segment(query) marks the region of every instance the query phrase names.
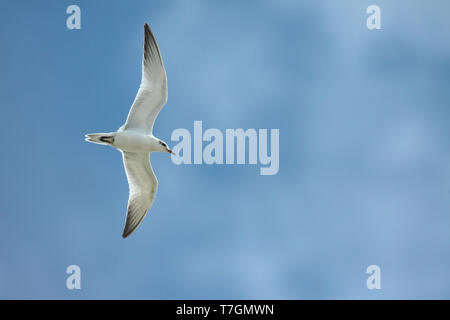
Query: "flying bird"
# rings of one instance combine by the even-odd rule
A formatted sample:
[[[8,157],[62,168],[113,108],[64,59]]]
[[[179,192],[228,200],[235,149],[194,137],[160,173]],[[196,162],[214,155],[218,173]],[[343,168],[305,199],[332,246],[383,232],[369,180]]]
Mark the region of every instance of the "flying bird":
[[[124,238],[128,237],[141,223],[154,202],[158,183],[149,160],[151,152],[162,152],[173,153],[166,143],[153,135],[153,128],[154,122],[160,111],[167,101],[167,78],[159,47],[149,25],[144,24],[144,45],[142,65],[142,77],[140,86],[125,123],[117,132],[87,134],[85,140],[89,142],[111,146],[121,151],[129,187],[129,194],[126,221],[122,236]]]

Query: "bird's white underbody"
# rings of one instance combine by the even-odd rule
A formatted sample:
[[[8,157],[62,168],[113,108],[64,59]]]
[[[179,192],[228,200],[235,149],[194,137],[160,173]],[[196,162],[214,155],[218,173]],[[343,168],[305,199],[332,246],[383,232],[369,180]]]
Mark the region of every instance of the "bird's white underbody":
[[[167,144],[153,135],[153,124],[160,111],[167,101],[167,79],[160,51],[155,38],[149,26],[144,24],[144,51],[142,65],[142,78],[140,87],[125,123],[117,132],[86,134],[86,141],[111,146],[118,149],[122,152],[124,165],[129,185],[129,196],[125,228],[122,237],[127,237],[138,227],[153,204],[157,189],[158,182],[149,161],[150,152],[165,152],[172,153]]]
[[[145,152],[149,153],[151,152],[166,151],[161,149],[161,145],[159,144],[159,140],[152,135],[147,135],[137,131],[126,130],[117,132],[114,137],[114,142],[112,146],[122,151],[133,152]]]

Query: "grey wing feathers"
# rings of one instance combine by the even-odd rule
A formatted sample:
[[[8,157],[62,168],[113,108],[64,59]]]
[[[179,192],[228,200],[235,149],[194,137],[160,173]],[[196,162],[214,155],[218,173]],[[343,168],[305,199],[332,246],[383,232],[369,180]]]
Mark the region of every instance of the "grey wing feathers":
[[[122,130],[132,129],[142,131],[148,134],[152,132],[154,121],[167,100],[167,79],[159,47],[153,34],[149,26],[145,23],[144,30],[145,39],[144,42],[144,50],[142,64],[142,77],[141,84],[133,104],[128,115],[127,120]]]
[[[153,33],[147,23],[144,26],[144,50],[143,63],[145,71],[150,71],[149,77],[151,74],[151,70],[153,66],[160,67],[158,66],[163,65],[163,63],[159,47],[153,34]]]
[[[137,153],[123,152],[123,160],[129,186],[129,196],[126,221],[122,236],[124,238],[128,237],[141,223],[152,205],[157,191],[158,182],[150,164],[148,153]]]

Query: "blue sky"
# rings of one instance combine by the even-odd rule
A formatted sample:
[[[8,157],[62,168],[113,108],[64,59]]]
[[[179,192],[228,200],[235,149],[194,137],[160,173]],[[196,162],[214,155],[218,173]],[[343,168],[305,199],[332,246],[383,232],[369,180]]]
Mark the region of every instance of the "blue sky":
[[[117,299],[311,299],[450,298],[450,134],[449,130],[450,68],[450,4],[446,1],[136,1],[6,1],[0,13],[1,58],[0,94],[3,118],[0,134],[2,153],[0,171],[0,298]],[[83,142],[84,133],[114,131],[123,124],[140,82],[144,22],[150,23],[160,46],[168,75],[169,98],[155,125],[155,134],[170,144],[171,131],[181,127],[192,131],[194,120],[202,120],[205,128],[276,128],[280,130],[280,168],[277,175],[261,176],[256,165],[174,165],[166,154],[152,155],[152,164],[160,183],[156,201],[140,228],[128,240],[121,239],[128,189],[119,151]],[[366,8],[373,3],[381,7],[382,30],[369,31],[366,27]],[[73,264],[81,266],[82,290],[66,290],[66,267]],[[73,3],[81,6],[81,30],[66,29],[66,8]],[[381,266],[381,290],[366,289],[366,267],[373,264]]]

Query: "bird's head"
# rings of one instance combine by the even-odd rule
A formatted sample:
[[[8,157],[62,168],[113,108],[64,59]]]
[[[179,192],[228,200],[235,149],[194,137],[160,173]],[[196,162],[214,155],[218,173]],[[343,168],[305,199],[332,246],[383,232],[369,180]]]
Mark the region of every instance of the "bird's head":
[[[161,150],[159,151],[163,152],[167,152],[171,154],[175,154],[174,153],[168,146],[164,141],[160,140],[158,140],[159,145]]]

